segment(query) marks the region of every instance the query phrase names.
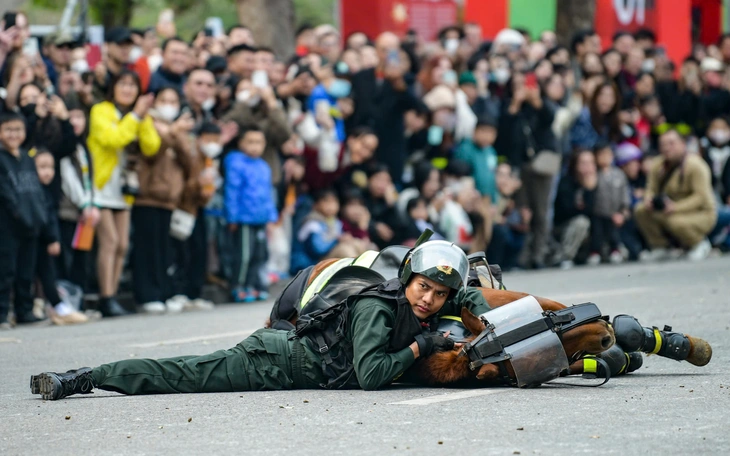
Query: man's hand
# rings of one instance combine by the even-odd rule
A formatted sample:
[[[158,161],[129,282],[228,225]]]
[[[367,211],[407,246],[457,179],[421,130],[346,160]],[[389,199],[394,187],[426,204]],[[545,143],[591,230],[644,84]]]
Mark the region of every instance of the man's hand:
[[[175,134],[185,134],[189,132],[193,129],[195,125],[195,121],[190,113],[186,112],[177,119],[172,125],[172,129]]]
[[[69,120],[69,113],[65,104],[63,100],[57,95],[53,95],[51,98],[49,111],[51,115],[57,118],[62,121]]]
[[[228,144],[232,140],[233,140],[238,133],[239,128],[237,123],[234,121],[229,121],[218,125],[221,129],[220,143],[224,145]]]
[[[266,233],[267,239],[271,240],[274,234],[276,227],[276,223],[272,222],[268,222],[266,225]]]
[[[454,347],[454,341],[445,337],[438,333],[430,333],[425,335],[421,334],[415,336],[415,340],[418,346],[420,357],[425,358],[436,352],[451,351]]]
[[[620,213],[614,213],[612,216],[612,220],[615,226],[618,227],[622,227],[625,222],[625,218],[624,214]]]
[[[375,224],[375,229],[379,237],[384,241],[388,242],[393,238],[394,234],[392,230],[389,226],[381,222]]]
[[[60,255],[61,249],[60,243],[58,242],[53,242],[47,246],[47,251],[48,255],[55,257]]]
[[[664,203],[665,207],[663,212],[667,215],[671,214],[676,210],[676,206],[675,202],[668,198],[664,198]]]

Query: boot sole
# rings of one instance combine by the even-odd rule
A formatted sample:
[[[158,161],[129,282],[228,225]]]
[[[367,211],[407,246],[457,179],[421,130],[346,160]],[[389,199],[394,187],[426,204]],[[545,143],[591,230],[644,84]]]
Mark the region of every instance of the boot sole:
[[[32,395],[33,394],[40,394],[40,379],[41,375],[32,375],[30,381],[30,386]]]
[[[31,387],[35,395],[36,394],[40,394],[43,400],[56,400],[54,396],[54,390],[58,382],[55,378],[50,375],[46,374],[39,374],[41,375],[32,376],[31,381]]]
[[[696,366],[705,366],[710,362],[712,355],[712,349],[709,343],[702,339],[687,335],[690,342],[690,351],[686,361]]]

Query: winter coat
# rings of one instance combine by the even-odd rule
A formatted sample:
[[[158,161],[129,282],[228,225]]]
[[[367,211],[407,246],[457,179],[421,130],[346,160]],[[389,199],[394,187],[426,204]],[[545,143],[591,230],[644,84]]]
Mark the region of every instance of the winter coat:
[[[619,169],[613,166],[605,170],[598,172],[598,182],[596,190],[594,206],[594,214],[601,217],[610,217],[614,214],[626,210],[630,207],[630,198],[628,182],[625,174]]]
[[[224,183],[224,215],[228,224],[261,225],[277,221],[278,216],[273,197],[273,186],[271,178],[271,170],[267,162],[262,158],[252,158],[239,151],[231,151],[224,159],[225,178]]]
[[[4,149],[0,148],[0,236],[10,236],[26,238],[32,238],[39,235],[43,226],[47,223],[47,206],[46,197],[39,181],[34,160],[29,156],[27,152],[21,149],[19,158],[17,158]]]

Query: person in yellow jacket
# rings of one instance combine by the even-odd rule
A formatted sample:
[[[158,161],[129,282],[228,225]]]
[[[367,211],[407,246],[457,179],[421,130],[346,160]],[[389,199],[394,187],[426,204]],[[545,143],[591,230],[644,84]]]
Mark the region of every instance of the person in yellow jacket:
[[[128,313],[115,299],[129,241],[130,209],[139,186],[133,165],[134,153],[137,149],[146,157],[156,155],[161,146],[161,139],[148,112],[154,98],[152,94],[142,95],[139,76],[132,71],[124,70],[110,84],[107,100],[93,106],[90,113],[88,145],[94,168],[94,190],[100,210],[100,221],[97,229],[99,246],[97,267],[100,295],[99,310],[107,317],[124,315]]]

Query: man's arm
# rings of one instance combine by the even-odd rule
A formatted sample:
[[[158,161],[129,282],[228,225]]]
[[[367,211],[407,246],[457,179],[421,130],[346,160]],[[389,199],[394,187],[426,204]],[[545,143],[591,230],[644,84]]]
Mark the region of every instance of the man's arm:
[[[387,304],[375,298],[365,298],[354,306],[351,313],[350,331],[351,329],[354,357],[353,362],[356,375],[361,388],[365,390],[374,390],[390,383],[413,364],[416,356],[413,349],[407,347],[395,353],[386,353],[394,323],[394,316]]]
[[[690,196],[674,202],[674,213],[684,213],[710,209],[714,207],[714,198],[709,167],[703,161],[697,160],[695,164],[689,169],[684,178],[688,180],[692,192]]]

